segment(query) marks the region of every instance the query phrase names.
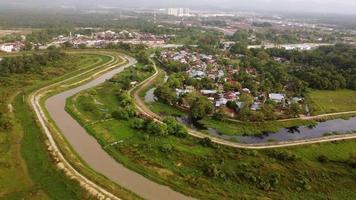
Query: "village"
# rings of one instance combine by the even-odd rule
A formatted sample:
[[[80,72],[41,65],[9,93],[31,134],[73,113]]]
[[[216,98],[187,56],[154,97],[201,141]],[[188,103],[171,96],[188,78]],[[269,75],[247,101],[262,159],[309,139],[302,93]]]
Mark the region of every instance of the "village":
[[[289,96],[285,93],[270,93],[262,91],[251,91],[251,89],[243,85],[234,79],[234,75],[241,73],[245,73],[249,76],[255,77],[259,75],[254,67],[240,67],[238,64],[225,66],[218,63],[219,55],[208,55],[190,51],[188,50],[168,50],[160,53],[159,59],[164,63],[168,64],[174,62],[185,66],[185,72],[190,79],[193,79],[207,81],[211,81],[214,85],[210,88],[201,88],[199,89],[191,85],[186,85],[182,88],[175,88],[175,92],[178,99],[185,96],[190,93],[196,92],[200,95],[207,97],[213,105],[216,111],[222,111],[228,116],[234,118],[241,109],[248,108],[250,111],[257,112],[261,110],[264,104],[268,103],[273,105],[273,110],[279,118],[286,117],[285,113],[291,104],[295,104],[300,110],[298,114],[308,113],[308,106],[302,97]],[[181,106],[189,109],[189,105],[184,104],[184,100]],[[258,81],[256,84],[260,84]]]
[[[104,31],[96,31],[91,28],[83,28],[83,30],[88,30],[92,32],[90,35],[74,33],[71,32],[67,35],[60,35],[52,39],[51,42],[42,44],[36,43],[31,43],[31,49],[25,49],[26,37],[25,35],[21,35],[21,39],[17,41],[11,42],[0,42],[0,51],[8,53],[14,53],[19,52],[25,50],[29,50],[33,49],[44,50],[51,46],[54,46],[59,48],[69,46],[73,48],[104,48],[112,44],[122,44],[145,45],[152,48],[159,47],[164,47],[167,41],[175,37],[175,35],[157,35],[149,33],[145,33],[132,31],[123,30],[119,32],[115,32],[110,30]]]
[[[159,47],[163,45],[170,39],[175,37],[175,35],[162,35],[158,36],[150,33],[142,33],[131,31],[123,30],[119,32],[116,32],[109,30],[106,31],[93,33],[89,37],[88,35],[74,34],[70,33],[69,36],[65,36],[61,35],[55,38],[53,42],[49,45],[61,46],[66,43],[70,43],[75,48],[87,47],[90,48],[101,48],[105,47],[110,44],[117,44],[121,43],[132,44],[136,45],[141,44],[146,45],[150,47]]]

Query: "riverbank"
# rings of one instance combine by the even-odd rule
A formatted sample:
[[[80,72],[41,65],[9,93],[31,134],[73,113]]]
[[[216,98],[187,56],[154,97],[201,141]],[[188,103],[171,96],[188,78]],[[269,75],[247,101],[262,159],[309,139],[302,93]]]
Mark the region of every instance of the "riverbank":
[[[70,146],[65,138],[61,135],[53,121],[48,120],[47,113],[43,109],[45,99],[59,91],[68,90],[68,88],[72,88],[76,87],[76,82],[84,83],[89,81],[108,71],[112,70],[126,63],[122,57],[116,53],[104,51],[96,51],[99,55],[100,53],[111,56],[111,61],[103,65],[98,65],[91,69],[75,75],[62,81],[43,88],[37,91],[30,96],[29,100],[38,117],[42,127],[44,130],[48,139],[48,144],[51,149],[51,155],[58,161],[57,166],[65,171],[66,175],[80,182],[81,186],[88,192],[87,194],[100,198],[105,197],[109,197],[112,199],[119,199],[115,196],[125,197],[127,199],[140,199],[140,198],[128,191],[120,187],[107,178],[99,174],[93,170],[80,159],[75,151]],[[104,78],[106,76],[99,76]],[[59,146],[56,145],[58,142]]]
[[[11,120],[13,125],[12,131],[5,134],[0,130],[2,136],[8,137],[6,145],[10,149],[3,151],[3,143],[0,141],[1,157],[1,163],[6,163],[6,165],[0,165],[0,176],[2,177],[0,183],[0,198],[9,199],[36,198],[34,199],[54,199],[58,198],[69,199],[82,199],[88,197],[76,181],[71,180],[56,168],[51,157],[49,156],[44,137],[34,118],[33,114],[26,102],[27,95],[32,91],[44,86],[63,79],[74,74],[87,70],[95,66],[109,61],[110,57],[90,53],[76,50],[76,54],[70,53],[62,63],[68,65],[65,70],[61,70],[62,66],[58,66],[58,64],[53,64],[47,67],[47,71],[51,71],[52,67],[57,69],[56,76],[48,79],[44,79],[36,74],[27,73],[25,77],[18,74],[7,77],[7,79],[12,80],[11,84],[6,87],[0,89],[1,96],[6,99],[8,95],[13,96],[8,99],[13,108],[11,112],[7,113]],[[10,56],[16,56],[15,53]]]

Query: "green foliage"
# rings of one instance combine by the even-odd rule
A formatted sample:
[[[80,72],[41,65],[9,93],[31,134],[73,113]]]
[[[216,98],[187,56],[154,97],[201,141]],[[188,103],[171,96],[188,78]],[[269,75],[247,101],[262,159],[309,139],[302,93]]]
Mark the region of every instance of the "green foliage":
[[[143,129],[144,129],[146,125],[145,121],[143,119],[139,118],[134,117],[136,118],[130,120],[130,127],[134,129],[140,129],[138,130]]]
[[[175,91],[166,84],[163,85],[159,86],[158,86],[154,92],[154,94],[158,99],[160,101],[167,104],[172,105],[176,104],[177,100],[178,100]]]
[[[12,57],[7,57],[3,58],[0,62],[0,73],[11,74],[15,74],[34,72],[41,72],[43,67],[47,67],[48,63],[57,61],[63,59],[65,56],[65,54],[61,52],[57,49],[53,49],[43,53],[33,53],[32,55],[28,55],[24,54],[22,56]]]
[[[303,65],[300,67],[292,68],[292,73],[293,75],[309,84],[309,87],[316,89],[323,89],[334,90],[342,88],[356,89],[355,84],[356,77],[355,73],[356,67],[356,49],[352,46],[344,44],[336,44],[338,45],[321,47],[312,51],[289,51],[277,49],[273,49],[269,50],[270,55],[286,58],[297,65]]]
[[[204,138],[199,140],[199,144],[205,147],[214,147],[214,144],[210,138],[206,137]]]
[[[166,117],[163,121],[167,126],[167,130],[169,135],[173,135],[179,137],[186,137],[188,134],[188,132],[185,126],[181,124],[180,125],[174,117]]]
[[[164,136],[168,134],[168,129],[166,124],[163,124],[153,121],[148,124],[146,129],[147,133],[151,134],[152,135],[157,135]]]
[[[207,115],[212,114],[213,110],[214,109],[212,104],[207,97],[203,96],[198,96],[191,107],[191,111],[190,115],[193,120],[198,120],[202,119],[207,116]]]
[[[268,155],[271,157],[276,159],[280,161],[286,161],[288,162],[295,161],[297,160],[297,156],[294,154],[288,151],[282,150],[270,150],[269,152],[268,150]]]
[[[300,113],[301,115],[302,110],[301,106],[297,103],[294,103],[294,102],[290,104],[288,110],[288,112],[289,116],[294,117],[298,117],[299,115]]]

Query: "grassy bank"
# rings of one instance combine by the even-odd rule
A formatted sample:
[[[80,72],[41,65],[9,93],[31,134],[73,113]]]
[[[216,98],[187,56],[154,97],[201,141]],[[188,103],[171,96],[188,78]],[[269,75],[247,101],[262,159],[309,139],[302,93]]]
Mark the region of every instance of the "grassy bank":
[[[42,73],[46,73],[46,77],[38,73],[16,74],[8,76],[1,76],[1,81],[7,85],[0,89],[0,93],[5,102],[12,103],[14,112],[7,112],[6,115],[11,118],[13,129],[6,131],[0,131],[1,138],[0,147],[1,160],[0,169],[0,198],[7,199],[77,199],[88,198],[87,194],[83,192],[77,183],[66,178],[63,173],[57,170],[47,152],[46,147],[43,142],[43,136],[41,130],[37,125],[30,110],[26,103],[26,96],[18,95],[13,101],[12,98],[19,92],[29,92],[60,79],[59,77],[64,78],[67,74],[76,73],[89,68],[94,64],[109,62],[110,57],[106,56],[82,53],[84,54],[71,54],[66,56],[65,60],[50,63]]]
[[[226,120],[222,121],[215,120],[211,118],[205,118],[199,122],[208,128],[212,128],[216,129],[220,133],[226,135],[259,135],[265,132],[272,133],[276,132],[283,128],[289,128],[299,126],[304,126],[315,125],[317,122],[310,120],[300,120],[298,119],[286,121],[277,121],[255,122],[234,122]]]
[[[356,91],[348,90],[347,90],[325,91],[315,90],[310,92],[311,107],[313,111],[313,115],[317,115],[337,112],[356,111]]]

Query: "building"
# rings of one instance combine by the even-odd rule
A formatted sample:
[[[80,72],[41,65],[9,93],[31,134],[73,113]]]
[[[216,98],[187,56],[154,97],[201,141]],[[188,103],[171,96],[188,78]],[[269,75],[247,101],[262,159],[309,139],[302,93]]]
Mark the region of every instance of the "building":
[[[189,8],[168,8],[167,13],[169,15],[175,16],[178,17],[189,16],[190,12]]]
[[[285,95],[284,94],[274,93],[270,93],[269,96],[269,98],[277,103],[281,103],[285,98]]]
[[[6,52],[9,53],[13,52],[17,52],[21,50],[21,45],[16,43],[7,43],[3,44],[0,44],[0,51]]]

